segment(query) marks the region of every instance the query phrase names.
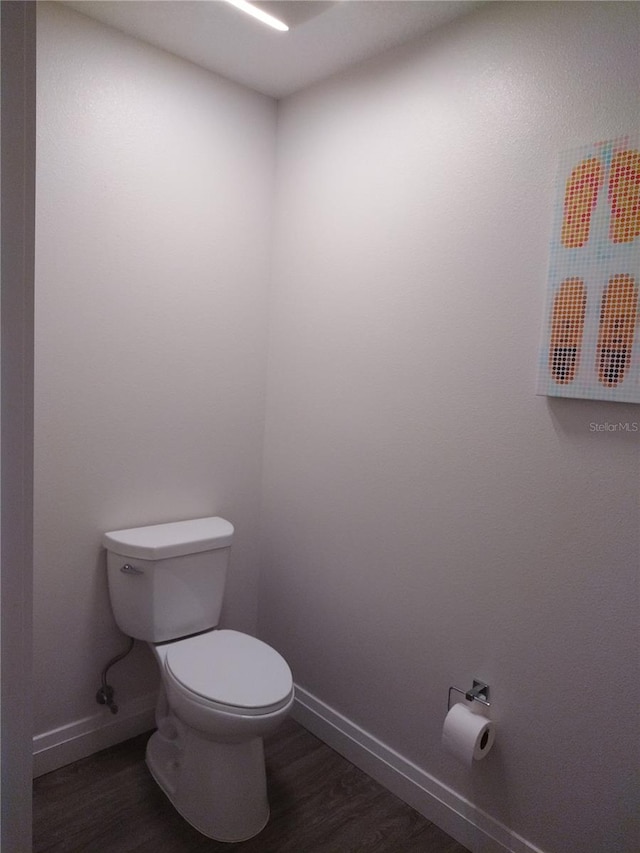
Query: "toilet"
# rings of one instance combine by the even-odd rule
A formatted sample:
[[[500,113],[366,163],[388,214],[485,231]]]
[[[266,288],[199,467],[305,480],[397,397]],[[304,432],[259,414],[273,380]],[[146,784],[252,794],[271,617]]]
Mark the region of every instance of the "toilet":
[[[240,842],[261,832],[269,819],[263,739],[287,717],[295,698],[291,671],[281,655],[262,641],[234,630],[218,629],[233,530],[233,524],[218,516],[115,531],[104,534],[110,599],[116,622],[125,634],[149,643],[160,668],[162,681],[156,709],[157,728],[147,744],[146,759],[149,771],[179,813],[202,834],[221,842]]]

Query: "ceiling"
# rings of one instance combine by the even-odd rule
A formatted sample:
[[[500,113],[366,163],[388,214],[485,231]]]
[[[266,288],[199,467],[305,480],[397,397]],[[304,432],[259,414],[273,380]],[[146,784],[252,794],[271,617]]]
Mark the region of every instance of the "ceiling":
[[[285,21],[291,28],[285,33],[273,30],[220,0],[79,0],[66,0],[65,4],[86,15],[265,94],[278,98],[291,94],[367,58],[421,35],[470,11],[480,3],[451,0],[338,0],[334,3],[315,0],[273,0],[256,4]]]

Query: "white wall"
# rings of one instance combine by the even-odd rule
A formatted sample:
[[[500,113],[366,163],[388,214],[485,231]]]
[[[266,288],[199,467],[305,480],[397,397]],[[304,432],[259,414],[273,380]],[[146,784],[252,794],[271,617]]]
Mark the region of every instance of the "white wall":
[[[265,465],[265,564],[261,593],[261,631],[289,660],[301,687],[525,839],[551,853],[630,853],[638,849],[636,787],[638,716],[637,624],[639,548],[639,433],[590,432],[590,422],[640,422],[638,406],[537,398],[534,389],[558,151],[636,130],[640,107],[639,10],[633,3],[495,3],[415,43],[280,103],[278,199]],[[499,739],[493,753],[470,773],[441,751],[440,739],[449,684],[468,686],[476,675],[490,683]]]
[[[102,666],[127,643],[112,621],[100,535],[106,530],[211,514],[227,516],[237,528],[223,622],[248,631],[255,629],[258,510],[264,411],[267,273],[275,155],[275,102],[53,4],[40,6],[38,24],[38,95],[36,310],[35,638],[36,734],[46,735],[71,724],[71,736],[114,721],[95,701]],[[143,646],[109,674],[122,710],[155,687],[155,664]]]

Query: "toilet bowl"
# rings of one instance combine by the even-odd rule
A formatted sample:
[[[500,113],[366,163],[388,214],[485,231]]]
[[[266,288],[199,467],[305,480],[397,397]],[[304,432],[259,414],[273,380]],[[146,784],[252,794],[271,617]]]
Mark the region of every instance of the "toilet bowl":
[[[258,833],[267,823],[269,816],[262,738],[277,727],[289,713],[294,697],[291,672],[283,658],[268,645],[248,635],[229,630],[214,630],[193,637],[151,646],[162,673],[162,688],[156,711],[157,730],[148,742],[146,760],[151,773],[179,813],[200,832],[219,841],[234,842],[245,840]]]
[[[270,646],[248,635],[232,630],[214,630],[196,636],[152,647],[160,666],[169,704],[182,721],[206,735],[212,735],[218,740],[233,742],[268,733],[286,716],[293,700],[293,686],[291,672],[284,659]]]
[[[156,710],[157,730],[148,741],[146,759],[149,771],[179,813],[201,833],[220,842],[241,842],[259,833],[269,819],[263,738],[283,721],[295,700],[292,674],[284,658],[264,642],[235,630],[217,629],[233,528],[226,520],[215,517],[112,532],[104,535],[110,596],[116,622],[125,633],[148,642],[161,671],[161,685]]]

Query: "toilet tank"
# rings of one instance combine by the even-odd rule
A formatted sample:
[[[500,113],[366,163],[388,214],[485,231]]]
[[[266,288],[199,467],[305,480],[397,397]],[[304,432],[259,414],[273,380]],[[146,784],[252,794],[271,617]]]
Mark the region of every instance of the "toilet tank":
[[[115,531],[104,534],[102,543],[107,552],[108,585],[113,612],[119,628],[127,635],[153,643],[175,639],[213,628],[218,624],[223,598],[231,542],[234,530],[231,523],[219,516]]]

